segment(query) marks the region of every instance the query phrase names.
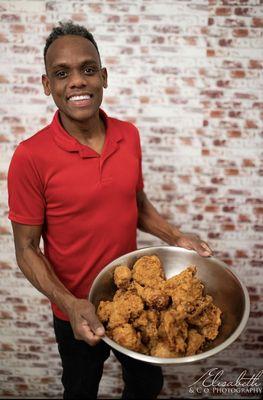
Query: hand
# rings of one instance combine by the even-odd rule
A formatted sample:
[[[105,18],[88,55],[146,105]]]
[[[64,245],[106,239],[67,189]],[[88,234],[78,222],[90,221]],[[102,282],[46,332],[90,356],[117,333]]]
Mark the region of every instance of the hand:
[[[93,346],[97,344],[105,334],[105,330],[103,326],[99,320],[96,314],[94,305],[87,300],[83,299],[75,299],[72,305],[69,315],[70,322],[74,333],[74,337],[78,340],[82,340]]]
[[[181,235],[176,240],[176,245],[190,250],[195,250],[200,256],[207,257],[211,256],[213,252],[206,242],[202,241],[198,235],[185,233],[181,233]]]

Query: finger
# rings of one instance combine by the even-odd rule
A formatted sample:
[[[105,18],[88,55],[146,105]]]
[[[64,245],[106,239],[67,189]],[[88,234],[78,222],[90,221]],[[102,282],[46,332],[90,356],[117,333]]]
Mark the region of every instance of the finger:
[[[203,242],[202,241],[199,245],[197,250],[200,255],[206,257],[211,256],[213,252],[212,252],[211,248],[206,244],[208,243]]]
[[[96,335],[93,332],[89,331],[91,332],[87,332],[85,337],[84,339],[89,345],[94,346],[101,340],[101,337]]]
[[[94,321],[90,317],[89,320],[90,321],[84,320],[82,324],[91,332],[92,332],[92,334],[101,338],[105,335],[105,331],[104,327],[99,320],[98,320],[96,316]]]
[[[95,335],[92,331],[88,325],[82,325],[78,330],[78,331],[75,337],[76,337],[76,339],[85,341],[86,342],[90,345],[93,346],[95,345],[101,340],[101,336]]]
[[[96,335],[101,337],[104,336],[105,332],[105,330],[103,326],[100,321],[96,318],[93,319],[95,320],[89,320],[89,325],[92,332]]]
[[[103,326],[98,326],[100,327],[96,328],[95,332],[94,332],[96,336],[103,337],[105,334],[105,330]]]
[[[212,250],[207,243],[202,241],[201,244],[201,245],[205,251],[207,251],[211,253],[212,255],[213,251]]]
[[[87,323],[91,331],[96,335],[101,337],[104,336],[105,332],[104,326],[102,324],[95,313],[95,311],[90,313],[89,313],[88,317],[86,320]]]
[[[92,345],[92,347],[96,345],[101,341],[101,337],[97,337],[91,340],[87,340],[86,343],[88,343],[91,347]]]

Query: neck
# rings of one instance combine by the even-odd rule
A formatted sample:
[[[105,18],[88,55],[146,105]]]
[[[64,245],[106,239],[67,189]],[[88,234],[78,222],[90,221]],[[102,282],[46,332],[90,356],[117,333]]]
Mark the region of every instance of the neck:
[[[72,136],[79,140],[80,142],[84,141],[88,141],[93,139],[101,135],[103,135],[105,130],[103,122],[100,117],[99,109],[94,115],[86,120],[82,121],[71,120],[63,113],[59,112],[60,121],[65,130]]]

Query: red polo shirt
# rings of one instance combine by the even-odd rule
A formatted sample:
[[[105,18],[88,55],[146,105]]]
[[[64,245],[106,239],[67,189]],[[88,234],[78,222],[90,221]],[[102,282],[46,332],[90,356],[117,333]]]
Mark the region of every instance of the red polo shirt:
[[[130,123],[110,118],[100,109],[101,115],[105,122],[106,132],[104,147],[101,156],[89,147],[81,144],[64,130],[60,123],[57,111],[51,124],[20,144],[13,155],[8,174],[9,204],[9,218],[18,223],[30,225],[43,225],[44,252],[62,283],[78,298],[86,298],[93,280],[103,267],[117,257],[136,249],[137,207],[135,193],[143,188],[140,141],[138,130]],[[51,304],[56,317],[68,319],[55,304]]]

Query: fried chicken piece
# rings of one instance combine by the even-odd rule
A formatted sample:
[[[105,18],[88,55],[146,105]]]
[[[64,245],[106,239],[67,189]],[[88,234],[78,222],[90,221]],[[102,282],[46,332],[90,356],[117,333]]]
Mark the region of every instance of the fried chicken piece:
[[[189,322],[199,328],[200,333],[205,336],[205,338],[210,340],[214,340],[218,334],[218,330],[221,324],[221,311],[216,305],[212,304],[210,304],[201,314],[193,318],[189,318]]]
[[[120,289],[116,290],[116,291],[113,298],[113,302],[114,302],[123,296],[126,291],[127,290],[121,289]]]
[[[160,310],[164,309],[168,306],[170,299],[168,295],[162,290],[157,288],[144,287],[137,283],[138,282],[133,282],[133,284],[129,286],[130,290],[134,289],[142,299],[148,307],[153,309]]]
[[[168,305],[170,300],[169,296],[165,294],[162,290],[158,289],[155,289],[146,287],[146,289],[145,287],[141,296],[142,298],[145,302],[148,307],[158,310],[162,310],[166,308]]]
[[[114,302],[117,308],[119,308],[123,310],[125,310],[125,312],[129,314],[129,318],[137,318],[144,308],[144,305],[142,299],[135,293],[128,291],[121,291],[123,292],[119,292],[118,296],[115,300]]]
[[[146,310],[141,313],[141,314],[133,323],[133,327],[140,331],[141,333],[142,342],[148,346],[148,347],[152,347],[154,345],[158,338],[158,327],[157,329],[158,321],[158,312],[153,310]]]
[[[112,330],[111,335],[112,339],[116,342],[122,346],[134,351],[140,351],[142,348],[141,337],[139,332],[136,332],[132,325],[128,323],[116,327]]]
[[[166,280],[166,282],[165,286],[167,290],[170,289],[174,290],[177,286],[183,284],[181,283],[189,282],[195,275],[197,270],[196,266],[193,265],[188,267],[178,274]]]
[[[177,314],[176,310],[170,309],[161,312],[161,322],[158,331],[159,336],[168,340],[169,345],[171,349],[178,353],[183,353],[186,348],[186,344],[188,325],[184,320],[177,320]]]
[[[161,263],[157,256],[145,256],[138,259],[131,270],[126,265],[121,265],[116,268],[114,274],[114,280],[118,289],[115,293],[112,301],[101,301],[97,311],[98,316],[105,326],[107,335],[121,345],[132,350],[158,357],[176,357],[195,354],[200,351],[207,340],[213,340],[218,334],[218,330],[221,323],[221,310],[213,304],[213,297],[204,294],[204,285],[196,276],[197,270],[195,266],[190,266],[179,274],[166,281]]]
[[[161,262],[157,256],[153,255],[154,256],[144,256],[136,261],[133,267],[132,274],[132,278],[138,283],[143,286],[155,288],[162,288],[164,284],[164,271]]]
[[[164,358],[172,358],[177,357],[180,355],[178,353],[170,348],[168,340],[163,339],[163,340],[158,341],[151,349],[150,351],[150,355],[152,356]]]
[[[182,304],[178,304],[176,307],[172,306],[171,305],[170,309],[173,309],[174,315],[173,313],[175,320],[179,321],[182,320],[183,320],[187,317],[187,313],[183,305]]]
[[[192,304],[193,308],[191,312],[188,313],[188,321],[190,321],[192,317],[193,318],[197,317],[198,315],[202,313],[202,311],[206,308],[211,304],[213,300],[212,296],[208,295],[205,296],[200,298],[199,298]]]
[[[126,323],[131,319],[137,318],[143,310],[144,306],[142,299],[136,294],[128,291],[119,290],[118,293],[115,294],[111,313],[109,319],[108,328],[111,329],[115,328],[117,326],[122,325]]]
[[[196,354],[201,347],[205,341],[205,337],[197,332],[198,331],[194,329],[190,329],[188,333],[188,341],[187,345],[186,354],[188,356]]]
[[[102,323],[107,323],[109,319],[112,312],[113,307],[113,303],[110,301],[100,301],[97,311],[97,314],[99,318]]]
[[[201,332],[204,337],[209,340],[213,340],[217,337],[219,329],[219,326],[216,324],[209,324],[201,329]],[[220,324],[221,326],[221,323]]]
[[[165,283],[165,291],[172,299],[173,307],[176,308],[180,303],[188,314],[194,311],[194,305],[203,295],[204,286],[199,279],[198,280],[195,276],[197,270],[195,266],[191,266],[186,269],[179,274],[169,279]]]
[[[132,276],[132,274],[130,268],[127,267],[129,266],[121,265],[119,266],[117,266],[114,271],[114,281],[117,287],[123,289],[127,288],[131,280]]]
[[[112,302],[112,310],[110,316],[109,315],[108,329],[113,329],[117,327],[126,323],[128,323],[130,315],[127,311],[126,309],[122,309],[114,302]]]

